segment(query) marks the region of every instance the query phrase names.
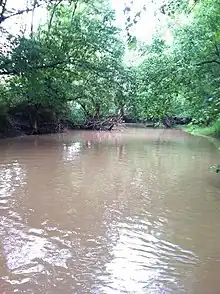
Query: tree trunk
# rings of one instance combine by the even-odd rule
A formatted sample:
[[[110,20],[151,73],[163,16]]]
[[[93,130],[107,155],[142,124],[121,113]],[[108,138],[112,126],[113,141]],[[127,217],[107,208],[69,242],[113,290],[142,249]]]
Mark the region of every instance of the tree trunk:
[[[163,125],[167,128],[171,128],[172,127],[172,123],[169,118],[170,117],[166,117],[162,119]]]
[[[38,134],[38,125],[37,120],[37,116],[36,114],[34,121],[33,130],[33,134]]]
[[[31,30],[30,34],[31,38],[33,37],[34,23],[34,17],[35,9],[37,4],[37,0],[34,0],[34,4],[32,12],[31,23]]]

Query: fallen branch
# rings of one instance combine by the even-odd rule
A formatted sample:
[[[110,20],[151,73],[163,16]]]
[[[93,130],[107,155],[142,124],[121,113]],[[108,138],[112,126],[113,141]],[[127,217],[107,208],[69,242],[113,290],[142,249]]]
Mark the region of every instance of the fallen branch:
[[[114,128],[117,127],[123,123],[122,117],[119,115],[112,115],[114,116],[109,116],[102,118],[89,118],[86,122],[84,127],[86,128],[84,129],[99,130],[110,131]]]

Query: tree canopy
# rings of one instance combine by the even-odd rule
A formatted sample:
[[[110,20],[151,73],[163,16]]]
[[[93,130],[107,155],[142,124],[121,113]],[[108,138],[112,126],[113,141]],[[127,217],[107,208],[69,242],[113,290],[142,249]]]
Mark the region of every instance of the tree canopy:
[[[58,121],[65,119],[71,120],[74,124],[84,121],[89,118],[100,118],[113,115],[118,115],[138,121],[143,121],[155,119],[164,122],[166,118],[175,117],[189,118],[192,122],[197,124],[208,125],[219,120],[220,101],[219,90],[220,40],[220,31],[218,26],[220,14],[220,4],[218,0],[198,0],[146,1],[138,10],[134,9],[135,1],[127,1],[123,9],[125,29],[116,27],[115,14],[111,7],[111,3],[106,0],[104,6],[101,0],[56,0],[52,1],[40,0],[33,0],[23,9],[10,8],[7,0],[2,0],[0,4],[0,26],[4,44],[0,48],[0,90],[1,116],[10,118],[12,114],[16,114],[13,118],[23,113],[25,124],[29,124],[34,131],[38,133],[38,123],[52,119]],[[151,44],[139,42],[135,35],[135,26],[154,3],[155,15],[158,21]],[[28,13],[32,15],[29,33],[22,31],[15,36],[4,28],[4,23],[9,22],[13,23],[14,18]],[[44,7],[48,16],[45,22],[34,28],[33,23],[34,15],[39,7]],[[124,59],[128,50],[138,55],[138,62],[130,64]],[[164,32],[169,32],[169,40]],[[160,21],[163,17],[163,29]]]

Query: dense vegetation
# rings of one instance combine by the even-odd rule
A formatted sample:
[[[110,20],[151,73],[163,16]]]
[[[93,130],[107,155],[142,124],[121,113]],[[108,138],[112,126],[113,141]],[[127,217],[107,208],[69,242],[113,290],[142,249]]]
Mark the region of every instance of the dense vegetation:
[[[132,1],[127,3],[124,9],[125,29],[119,29],[115,24],[115,14],[107,0],[104,5],[102,0],[68,0],[40,1],[34,0],[25,10],[8,9],[8,0],[1,0],[0,5],[0,30],[2,35],[0,53],[0,132],[2,136],[23,133],[30,134],[60,131],[62,127],[68,124],[74,127],[81,125],[88,126],[87,122],[92,119],[100,120],[117,114],[129,120],[140,121],[154,120],[163,122],[168,128],[173,123],[171,118],[178,117],[197,125],[208,126],[218,135],[220,131],[219,115],[220,105],[219,69],[220,65],[220,4],[218,0],[174,0],[157,6],[154,16],[164,21],[159,21],[151,44],[141,43],[135,38],[135,26],[150,6],[149,2],[134,13]],[[28,13],[32,15],[29,28],[14,35],[5,28],[6,23],[13,23],[17,15],[22,16]],[[33,20],[39,6],[43,6],[48,12],[47,21],[35,28]],[[130,64],[124,60],[126,50],[134,51],[139,57],[137,62]],[[164,31],[169,31],[170,39],[165,38]]]

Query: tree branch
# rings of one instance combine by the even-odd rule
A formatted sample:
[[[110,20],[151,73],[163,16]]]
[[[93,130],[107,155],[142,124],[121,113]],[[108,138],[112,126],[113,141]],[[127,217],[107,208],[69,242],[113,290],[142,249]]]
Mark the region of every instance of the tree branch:
[[[0,4],[2,8],[2,9],[1,13],[0,18],[3,17],[4,14],[6,9],[7,0],[5,0],[3,3],[3,0],[1,0]]]
[[[2,8],[2,10],[0,14],[0,24],[7,19],[16,16],[21,15],[26,12],[27,13],[33,11],[34,9],[43,5],[46,3],[50,4],[49,5],[57,2],[58,1],[58,4],[54,4],[56,5],[60,4],[63,0],[55,0],[41,1],[38,2],[37,0],[35,1],[33,6],[30,8],[27,7],[26,9],[17,10],[16,12],[8,11],[6,8],[6,6],[7,0],[3,3],[3,0],[0,0],[0,5]],[[4,13],[9,13],[9,15],[4,16]]]
[[[58,61],[43,65],[40,65],[27,68],[26,71],[27,73],[32,71],[35,70],[43,70],[52,68],[56,68],[57,65],[60,65],[66,63],[66,60],[62,60],[64,61]],[[22,73],[21,71],[14,69],[2,71],[1,70],[0,68],[0,75],[18,75]]]
[[[0,18],[0,24],[7,19],[15,16],[23,14],[23,13],[32,11],[34,8],[26,8],[28,9],[18,10],[18,11],[7,16],[1,15]],[[40,6],[39,4],[35,7],[39,7]]]
[[[34,14],[37,3],[37,0],[34,0],[33,9],[32,10],[31,25],[31,39],[33,37],[34,25]]]
[[[209,61],[204,61],[200,63],[194,65],[198,66],[202,66],[202,65],[215,63],[219,65],[220,65],[220,61],[214,60],[207,60]]]
[[[51,15],[48,25],[48,34],[49,34],[53,19],[56,9],[58,6],[62,1],[63,0],[59,0],[58,3],[54,4],[54,5]]]
[[[220,58],[220,54],[218,46],[216,42],[215,43],[216,54],[218,57],[219,58]]]
[[[71,25],[73,20],[78,4],[78,0],[76,0],[76,3],[75,1],[74,6],[71,18]]]

